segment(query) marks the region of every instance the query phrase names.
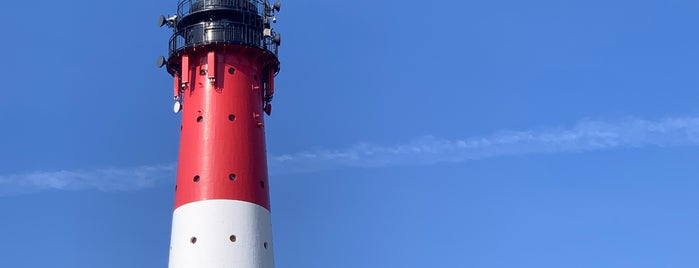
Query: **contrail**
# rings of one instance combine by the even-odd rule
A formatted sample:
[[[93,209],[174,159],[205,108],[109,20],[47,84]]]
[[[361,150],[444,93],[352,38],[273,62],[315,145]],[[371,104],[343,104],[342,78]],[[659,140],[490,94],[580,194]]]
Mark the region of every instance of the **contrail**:
[[[313,150],[295,153],[269,156],[270,174],[275,175],[310,172],[343,168],[363,168],[414,165],[425,165],[447,162],[459,162],[512,155],[543,154],[593,151],[629,148],[690,146],[699,145],[699,117],[675,117],[658,120],[629,119],[616,121],[604,121],[584,120],[570,127],[549,128],[521,131],[505,131],[485,136],[451,140],[432,137],[422,137],[406,143],[390,145],[382,145],[367,143],[360,143],[343,149],[327,150]],[[35,172],[7,175],[0,175],[0,195],[30,193],[51,190],[75,190],[94,189],[102,191],[130,191],[148,188],[169,180],[174,180],[175,172],[175,164],[162,165],[88,170],[78,170],[46,172]]]

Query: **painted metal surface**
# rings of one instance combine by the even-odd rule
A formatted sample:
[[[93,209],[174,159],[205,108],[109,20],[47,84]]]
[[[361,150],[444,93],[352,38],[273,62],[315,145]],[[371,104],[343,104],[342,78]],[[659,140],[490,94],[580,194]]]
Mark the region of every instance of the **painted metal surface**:
[[[263,94],[261,87],[262,70],[256,54],[258,50],[230,47],[226,50],[199,52],[192,51],[182,58],[184,68],[182,81],[187,83],[183,93],[182,128],[178,163],[175,208],[191,202],[214,199],[225,199],[246,201],[270,209],[269,197],[264,125]]]
[[[268,54],[261,50],[232,45],[211,45],[204,48],[188,50],[181,53],[181,77],[175,77],[176,83],[179,79],[181,89],[175,96],[182,104],[182,123],[175,195],[175,208],[171,241],[170,268],[217,268],[221,267],[266,268],[274,267],[272,244],[270,207],[265,142],[264,115],[265,91],[269,85],[268,66]]]
[[[169,264],[169,268],[224,268],[270,268],[274,267],[270,213],[266,208],[248,202],[231,200],[208,200],[189,203],[176,209],[174,213]]]
[[[158,25],[173,28],[167,62],[161,56],[157,62],[159,67],[167,66],[167,70],[174,78],[174,112],[181,112],[182,121],[177,173],[170,258],[170,268],[221,268],[226,267],[273,268],[272,236],[265,141],[264,113],[271,114],[271,102],[274,91],[274,77],[279,70],[278,49],[282,37],[272,29],[270,22],[276,22],[276,13],[281,8],[279,2],[273,5],[263,0],[179,0],[177,15],[168,17],[160,16]]]

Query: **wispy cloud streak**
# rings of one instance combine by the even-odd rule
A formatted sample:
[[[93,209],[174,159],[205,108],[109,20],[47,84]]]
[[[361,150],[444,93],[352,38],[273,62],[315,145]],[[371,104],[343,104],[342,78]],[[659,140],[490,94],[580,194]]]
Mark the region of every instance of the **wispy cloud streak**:
[[[584,120],[571,127],[547,128],[522,131],[505,131],[485,136],[451,140],[425,136],[403,144],[385,145],[361,143],[342,149],[328,150],[313,150],[295,153],[269,156],[270,173],[274,175],[320,171],[342,168],[363,168],[410,165],[425,165],[443,162],[458,162],[512,155],[544,154],[606,150],[625,148],[688,146],[699,145],[699,117],[677,117],[658,120],[631,119],[615,121],[602,121]],[[75,190],[94,189],[104,191],[131,191],[152,187],[163,181],[174,180],[175,172],[175,164],[89,170],[69,170],[49,172],[36,172],[7,175],[0,175],[0,195],[39,192],[49,190]]]
[[[34,172],[18,174],[0,175],[0,195],[10,195],[32,193],[50,190],[77,190],[94,189],[107,192],[140,190],[155,186],[159,182],[174,178],[175,172],[175,168],[174,164],[163,165],[145,166],[122,168],[109,168],[90,170],[66,170],[47,172]]]
[[[308,172],[346,167],[374,167],[408,165],[422,165],[443,162],[458,162],[511,155],[558,153],[604,150],[627,148],[685,146],[699,144],[699,117],[677,117],[653,121],[638,119],[631,119],[616,121],[602,121],[584,120],[571,127],[565,128],[551,128],[521,131],[506,131],[486,136],[452,140],[433,137],[423,137],[404,144],[386,145],[363,143],[339,150],[319,150],[273,156],[269,159],[272,173]]]

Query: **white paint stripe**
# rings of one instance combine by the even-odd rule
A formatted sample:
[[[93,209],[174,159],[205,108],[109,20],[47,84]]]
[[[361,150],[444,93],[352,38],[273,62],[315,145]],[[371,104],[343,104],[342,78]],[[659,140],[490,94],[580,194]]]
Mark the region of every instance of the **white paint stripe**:
[[[271,216],[269,211],[263,207],[252,203],[234,200],[208,200],[189,203],[174,210],[169,268],[222,268],[226,267],[249,268],[274,268],[272,237]],[[235,238],[231,238],[233,234]]]

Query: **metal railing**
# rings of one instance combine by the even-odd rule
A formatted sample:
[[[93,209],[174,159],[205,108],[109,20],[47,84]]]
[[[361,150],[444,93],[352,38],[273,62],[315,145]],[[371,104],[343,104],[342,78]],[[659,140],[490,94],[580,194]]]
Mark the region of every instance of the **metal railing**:
[[[169,54],[171,56],[183,49],[210,44],[234,44],[254,47],[269,51],[275,55],[277,54],[277,45],[268,37],[263,37],[262,30],[252,28],[245,24],[236,23],[225,21],[218,21],[214,22],[201,22],[181,29],[174,34],[170,39]]]
[[[273,42],[271,35],[264,36],[264,30],[269,27],[268,15],[271,10],[262,0],[182,0],[178,5],[178,19],[180,23],[174,27],[174,32],[169,45],[169,57],[184,49],[211,44],[235,44],[259,48],[277,55],[277,44]],[[224,12],[228,15],[207,15],[215,12]],[[191,16],[191,20],[183,21],[187,16]],[[203,14],[210,17],[198,17]]]
[[[250,13],[254,13],[260,16],[264,16],[265,8],[264,0],[181,0],[178,5],[178,16],[183,17],[195,12],[218,9],[223,9]]]

